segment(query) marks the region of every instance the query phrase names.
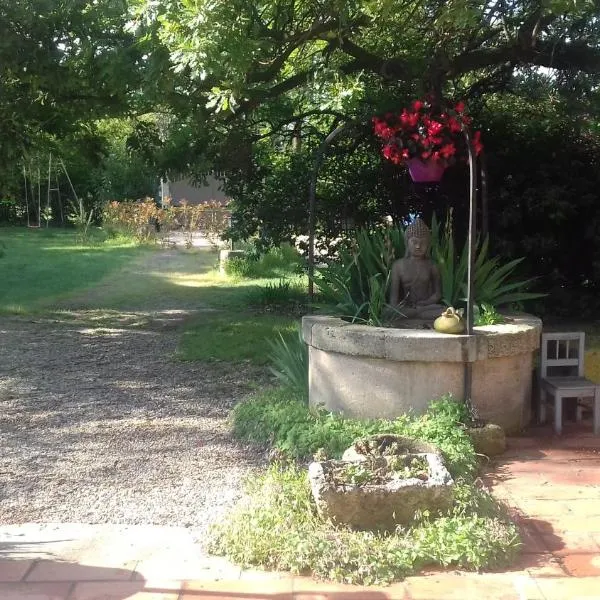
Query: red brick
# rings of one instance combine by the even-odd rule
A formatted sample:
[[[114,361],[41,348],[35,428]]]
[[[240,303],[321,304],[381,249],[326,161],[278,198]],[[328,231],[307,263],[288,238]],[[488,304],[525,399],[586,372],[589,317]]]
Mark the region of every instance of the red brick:
[[[576,554],[595,553],[600,551],[600,548],[593,538],[592,535],[586,532],[563,532],[550,535],[545,535],[541,536],[544,544],[551,552],[557,556],[563,556],[567,554]]]
[[[536,583],[546,600],[599,600],[600,596],[600,577],[595,577],[579,578],[569,577],[567,578],[536,578]]]
[[[141,582],[124,582],[104,581],[102,582],[81,582],[76,584],[71,596],[68,600],[178,600],[180,592],[180,585],[175,587],[158,585],[146,586]]]
[[[187,581],[183,583],[180,600],[293,600],[292,578],[285,579],[255,582],[241,581]]]
[[[19,582],[31,568],[34,563],[34,560],[0,560],[0,583],[13,582]]]
[[[406,579],[405,583],[408,589],[406,600],[519,600],[522,596],[516,584],[518,580],[515,575],[482,575],[474,574],[454,575],[450,574],[431,577],[411,577]]]
[[[133,572],[125,569],[111,568],[87,565],[81,565],[76,563],[45,560],[39,560],[25,579],[29,581],[33,582],[42,581],[96,581],[100,580],[105,581],[127,581],[132,578]]]
[[[0,583],[0,598],[3,600],[66,600],[72,585],[71,583],[66,582],[56,583],[58,582],[46,583],[31,583],[22,582],[18,583]]]
[[[569,575],[576,577],[581,577],[600,576],[600,552],[598,553],[593,553],[569,554],[563,557],[562,560],[565,569]]]

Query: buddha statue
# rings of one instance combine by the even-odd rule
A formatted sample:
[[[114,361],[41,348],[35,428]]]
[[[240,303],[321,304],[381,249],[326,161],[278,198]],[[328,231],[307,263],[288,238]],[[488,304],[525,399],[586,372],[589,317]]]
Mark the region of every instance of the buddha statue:
[[[431,232],[422,219],[418,218],[405,229],[405,238],[406,250],[405,257],[398,259],[392,264],[391,275],[390,306],[396,314],[395,318],[400,317],[429,320],[439,317],[446,307],[441,304],[441,279],[439,269],[429,257],[429,251],[431,243]]]

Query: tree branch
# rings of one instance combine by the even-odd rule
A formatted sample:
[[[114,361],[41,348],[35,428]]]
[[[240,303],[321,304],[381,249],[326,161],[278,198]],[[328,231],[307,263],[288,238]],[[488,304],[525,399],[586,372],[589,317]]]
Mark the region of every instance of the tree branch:
[[[556,43],[538,40],[535,47],[525,47],[520,44],[508,45],[500,48],[480,49],[460,55],[450,62],[446,75],[452,78],[479,69],[501,65],[510,62],[517,64],[529,64],[562,70],[575,69],[590,73],[600,73],[600,50],[581,43]]]

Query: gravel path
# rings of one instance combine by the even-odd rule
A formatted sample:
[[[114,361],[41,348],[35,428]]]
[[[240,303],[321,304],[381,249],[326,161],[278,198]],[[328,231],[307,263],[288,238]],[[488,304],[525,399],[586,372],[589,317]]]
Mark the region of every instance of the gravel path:
[[[217,519],[240,494],[240,481],[263,461],[253,449],[243,447],[231,438],[226,420],[233,405],[249,392],[251,382],[265,381],[265,370],[253,366],[222,363],[178,362],[171,358],[177,344],[177,331],[159,326],[142,329],[105,329],[0,318],[0,525],[33,522],[69,522],[177,525],[195,528],[201,540],[208,524]]]

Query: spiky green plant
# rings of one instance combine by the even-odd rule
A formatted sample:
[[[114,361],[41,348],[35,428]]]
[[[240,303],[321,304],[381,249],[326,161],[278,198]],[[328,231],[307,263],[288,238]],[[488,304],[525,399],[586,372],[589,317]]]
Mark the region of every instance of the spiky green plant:
[[[387,227],[383,229],[371,230],[363,229],[357,230],[339,249],[339,256],[324,269],[318,271],[315,276],[316,283],[324,300],[335,304],[340,313],[351,318],[355,321],[360,321],[375,325],[380,325],[389,290],[391,264],[398,258],[404,255],[404,235],[402,230],[396,227]]]
[[[297,335],[284,337],[280,332],[274,340],[269,340],[269,345],[271,350],[269,357],[271,363],[270,370],[283,385],[301,393],[304,399],[308,401],[308,347],[303,339],[301,330],[298,330]]]
[[[519,258],[502,265],[499,257],[489,257],[489,240],[487,236],[483,241],[477,240],[475,253],[473,291],[474,302],[479,306],[495,307],[542,297],[545,295],[525,291],[534,279],[514,280],[516,268],[525,259]],[[432,221],[432,258],[437,264],[440,271],[442,288],[442,300],[446,305],[457,307],[465,304],[467,293],[468,243],[464,244],[460,255],[457,255],[452,225],[452,217],[451,212],[442,231],[435,217]]]

